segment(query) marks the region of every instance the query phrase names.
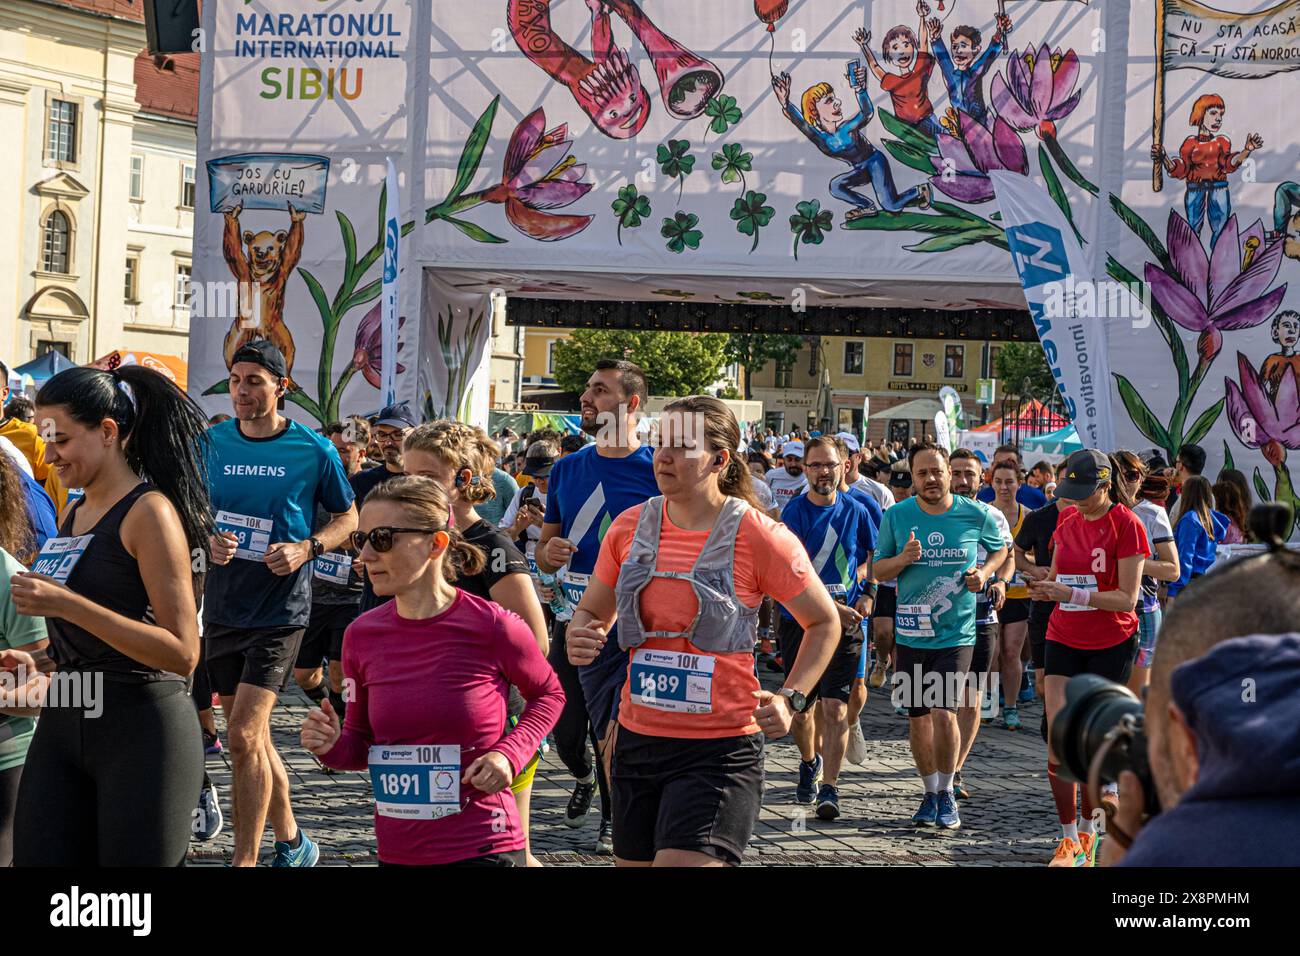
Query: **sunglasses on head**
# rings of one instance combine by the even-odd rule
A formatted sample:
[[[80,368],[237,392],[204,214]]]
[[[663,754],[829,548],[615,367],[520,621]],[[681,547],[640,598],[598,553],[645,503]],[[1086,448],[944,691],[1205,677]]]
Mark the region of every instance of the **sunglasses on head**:
[[[441,529],[422,529],[384,526],[373,528],[369,532],[355,531],[351,533],[350,540],[354,550],[360,552],[368,541],[375,552],[386,553],[392,549],[395,535],[403,533],[422,534],[435,534]]]

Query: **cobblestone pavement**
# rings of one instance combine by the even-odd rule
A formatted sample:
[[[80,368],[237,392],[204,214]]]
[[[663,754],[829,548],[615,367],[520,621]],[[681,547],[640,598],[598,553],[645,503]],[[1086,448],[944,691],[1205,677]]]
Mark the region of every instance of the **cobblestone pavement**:
[[[1045,746],[1038,732],[1042,711],[1040,702],[1020,708],[1025,730],[1014,734],[995,722],[982,726],[962,776],[972,797],[961,803],[962,827],[959,831],[916,830],[909,822],[923,792],[908,751],[906,719],[895,715],[884,691],[873,691],[861,718],[870,756],[864,767],[847,764],[840,781],[842,817],[825,823],[793,803],[799,757],[790,736],[769,744],[766,761],[767,784],[763,808],[745,859],[746,865],[866,864],[871,865],[1044,865],[1051,855],[1058,830],[1046,778]],[[321,865],[372,865],[376,863],[369,778],[365,773],[329,773],[298,743],[298,732],[309,703],[295,687],[282,696],[273,716],[273,736],[290,776],[293,807],[299,824],[321,847]],[[593,853],[599,819],[595,807],[580,829],[564,825],[564,809],[573,781],[551,751],[539,766],[532,801],[532,848],[535,856],[548,865],[612,865],[612,858]],[[232,833],[229,817],[230,760],[224,754],[208,758],[207,768],[218,788],[227,826],[215,841],[193,845],[192,863],[213,865],[230,860]],[[269,862],[271,838],[269,829],[263,841],[263,862]]]

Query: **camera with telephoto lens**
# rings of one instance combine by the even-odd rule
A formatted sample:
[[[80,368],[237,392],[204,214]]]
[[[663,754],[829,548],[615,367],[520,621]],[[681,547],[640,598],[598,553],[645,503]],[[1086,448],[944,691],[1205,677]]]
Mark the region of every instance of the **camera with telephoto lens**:
[[[1146,815],[1154,815],[1161,811],[1148,757],[1148,739],[1145,732],[1143,703],[1126,687],[1093,674],[1080,674],[1070,679],[1065,686],[1065,703],[1052,722],[1050,744],[1060,763],[1062,776],[1087,786],[1091,767],[1097,762],[1099,784],[1118,782],[1120,773],[1127,769],[1136,774],[1143,788]]]

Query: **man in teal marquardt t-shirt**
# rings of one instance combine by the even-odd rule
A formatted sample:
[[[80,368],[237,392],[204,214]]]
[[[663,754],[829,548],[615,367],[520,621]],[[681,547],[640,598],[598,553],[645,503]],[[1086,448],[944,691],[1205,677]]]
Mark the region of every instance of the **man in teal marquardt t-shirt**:
[[[909,710],[909,736],[913,756],[927,790],[913,822],[920,826],[936,825],[951,830],[961,826],[952,786],[961,743],[956,717],[975,642],[975,595],[984,591],[1005,555],[1006,544],[993,517],[978,503],[952,495],[948,453],[943,447],[927,442],[910,449],[909,462],[916,494],[885,512],[879,534],[873,575],[878,579],[899,578],[895,622],[896,652],[895,690]],[[979,567],[976,553],[982,545],[989,555],[986,564]]]

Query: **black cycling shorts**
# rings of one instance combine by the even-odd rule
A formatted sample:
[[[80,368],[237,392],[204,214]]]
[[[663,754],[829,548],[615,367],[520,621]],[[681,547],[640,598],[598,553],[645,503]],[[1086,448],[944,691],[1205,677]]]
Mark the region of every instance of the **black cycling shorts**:
[[[1136,632],[1127,639],[1111,647],[1099,650],[1074,648],[1057,641],[1047,641],[1044,673],[1049,676],[1071,677],[1085,673],[1097,675],[1116,683],[1126,684],[1131,674],[1139,637]]]

